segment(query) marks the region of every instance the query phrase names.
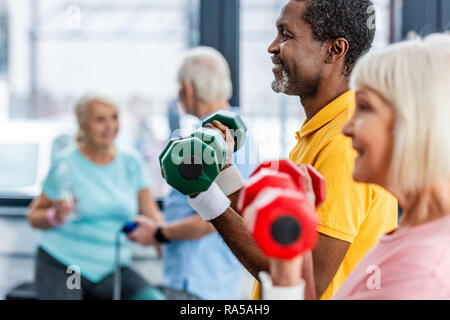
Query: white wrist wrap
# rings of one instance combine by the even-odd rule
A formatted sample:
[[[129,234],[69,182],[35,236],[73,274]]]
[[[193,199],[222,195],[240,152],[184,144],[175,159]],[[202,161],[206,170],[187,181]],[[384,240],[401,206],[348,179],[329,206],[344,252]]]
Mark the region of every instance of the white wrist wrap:
[[[215,182],[226,196],[228,196],[234,193],[239,190],[244,186],[245,182],[242,176],[236,166],[233,165],[225,169],[220,172],[215,181]]]
[[[191,206],[205,221],[209,221],[215,219],[226,211],[230,206],[231,202],[219,188],[216,183],[213,183],[208,190],[199,194],[194,198],[188,197],[188,202]]]
[[[263,271],[258,274],[261,284],[261,296],[262,300],[304,300],[305,283],[303,279],[298,285],[294,286],[285,287],[279,286],[273,286],[273,284],[269,274]]]

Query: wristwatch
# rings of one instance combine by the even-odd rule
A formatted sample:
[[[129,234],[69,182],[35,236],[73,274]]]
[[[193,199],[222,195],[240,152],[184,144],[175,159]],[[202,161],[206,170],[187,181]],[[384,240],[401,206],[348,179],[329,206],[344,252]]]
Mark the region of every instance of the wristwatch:
[[[158,226],[156,231],[155,234],[155,239],[160,243],[169,243],[170,241],[170,240],[166,238],[162,232],[162,227],[160,226]]]

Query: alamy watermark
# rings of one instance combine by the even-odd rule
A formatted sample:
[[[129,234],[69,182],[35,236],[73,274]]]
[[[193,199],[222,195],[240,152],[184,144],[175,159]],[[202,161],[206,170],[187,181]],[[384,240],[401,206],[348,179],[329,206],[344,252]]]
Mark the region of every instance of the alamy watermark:
[[[366,285],[369,290],[377,290],[381,289],[381,270],[379,266],[375,265],[371,265],[367,268],[366,273],[371,275],[367,278]]]
[[[376,24],[377,12],[379,12],[379,8],[375,5],[372,5],[367,8],[367,13],[370,15],[367,21],[367,24],[366,24],[370,31],[376,29]]]
[[[67,268],[66,273],[70,275],[66,282],[67,288],[70,290],[80,290],[81,288],[81,269],[79,266],[75,265],[71,265]]]
[[[81,30],[82,16],[81,8],[77,5],[69,5],[66,10],[66,28],[69,30]]]
[[[212,139],[209,135],[202,136],[201,140],[209,146],[206,147],[201,144],[188,143],[174,144],[171,150],[170,157],[172,164],[179,165],[182,161],[185,163],[190,163],[191,157],[195,164],[202,163],[209,165],[217,162],[220,163],[227,160],[220,155],[221,151],[220,149],[216,149],[217,145],[223,145],[225,141],[215,144],[211,143]],[[233,155],[233,163],[238,165],[247,164],[259,164],[258,145],[257,141],[252,138],[244,137],[245,133],[240,130],[229,129],[232,137],[237,141],[244,141],[244,143],[239,151]],[[182,137],[189,138],[192,136],[186,135],[186,130],[175,130],[170,137],[174,138],[179,137],[182,142]],[[250,133],[247,130],[247,135]]]

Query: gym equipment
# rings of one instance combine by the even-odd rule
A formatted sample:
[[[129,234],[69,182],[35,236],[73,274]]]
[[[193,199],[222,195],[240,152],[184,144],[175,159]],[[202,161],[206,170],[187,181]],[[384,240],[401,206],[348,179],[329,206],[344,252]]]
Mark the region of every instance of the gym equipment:
[[[202,127],[193,132],[189,137],[195,137],[206,143],[210,146],[216,151],[217,159],[220,169],[225,165],[227,152],[227,146],[225,141],[219,132],[215,130],[207,128]],[[164,148],[159,157],[159,162],[161,169],[162,176],[165,177],[163,169],[163,159],[167,152],[172,147],[174,143],[184,139],[181,137],[170,139]],[[180,146],[176,149],[178,150],[182,149],[182,146]]]
[[[221,170],[226,163],[227,151],[228,148],[226,143],[221,134],[215,130],[203,127],[198,129],[191,134],[192,137],[195,137],[206,143],[214,149],[217,157],[217,162]]]
[[[305,192],[304,174],[297,165],[288,160],[263,161],[253,173],[241,191],[238,201],[238,210],[243,213],[244,218],[247,222],[249,229],[258,245],[267,256],[282,259],[290,259],[313,248],[317,242],[318,234],[316,230],[318,223],[315,208],[325,201],[325,179],[311,166],[307,166],[308,173],[311,178],[316,199],[314,205],[308,202]]]
[[[206,191],[216,178],[220,171],[219,160],[215,149],[196,137],[187,137],[173,143],[162,159],[162,165],[163,175],[167,183],[185,195]]]
[[[243,213],[246,209],[265,188],[275,188],[287,190],[287,189],[294,190],[299,190],[298,185],[295,184],[291,176],[286,173],[278,172],[268,169],[263,169],[258,171],[256,175],[252,175],[240,192],[237,205],[239,212]]]
[[[247,209],[244,214],[244,218],[247,220],[249,229],[258,245],[266,256],[281,259],[291,259],[313,248],[317,242],[318,234],[316,230],[318,224],[318,220],[313,207],[302,193],[297,191],[291,190],[273,189],[269,188],[262,192]]]
[[[227,152],[227,144],[221,134],[215,130],[203,126],[216,120],[229,127],[233,134],[235,141],[235,151],[239,149],[244,143],[247,129],[239,116],[229,111],[224,110],[220,110],[205,119],[202,123],[203,127],[197,130],[188,137],[171,139],[163,150],[159,158],[162,174],[167,183],[185,195],[206,191],[214,181],[226,162]]]
[[[217,112],[204,119],[202,123],[203,128],[207,123],[212,124],[216,120],[220,122],[229,128],[235,141],[234,153],[235,152],[240,149],[243,145],[245,141],[245,137],[246,135],[247,129],[245,125],[240,116],[230,111],[225,110],[221,110]]]
[[[161,170],[162,177],[164,178],[164,173],[162,167],[162,159],[165,154],[170,147],[171,147],[174,142],[182,139],[182,137],[177,137],[179,138],[172,138],[168,141],[166,145],[159,156],[159,162]]]
[[[133,221],[127,221],[122,228],[122,232],[124,232],[126,234],[130,233],[135,230],[138,226],[137,222]]]
[[[292,177],[293,181],[297,186],[300,191],[304,191],[304,186],[303,175],[296,164],[289,160],[283,159],[279,160],[271,160],[263,162],[258,166],[252,174],[251,177],[257,174],[263,169],[270,169],[279,172],[287,173]],[[311,178],[315,196],[315,204],[316,208],[325,201],[326,197],[326,186],[325,181],[321,174],[313,167],[307,163],[306,167]]]

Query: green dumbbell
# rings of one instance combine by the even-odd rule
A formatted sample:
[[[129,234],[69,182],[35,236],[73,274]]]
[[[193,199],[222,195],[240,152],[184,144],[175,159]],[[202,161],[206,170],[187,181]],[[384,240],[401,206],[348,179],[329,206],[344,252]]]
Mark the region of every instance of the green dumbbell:
[[[235,142],[235,152],[244,144],[247,128],[239,116],[229,111],[221,110],[206,118],[203,122],[201,128],[192,133],[190,137],[184,138],[175,138],[170,140],[159,157],[162,175],[170,185],[179,191],[184,194],[189,194],[198,193],[207,190],[225,164],[227,155],[227,145],[221,133],[215,130],[203,127],[208,123],[212,123],[216,119],[231,129]],[[181,149],[183,149],[182,156],[178,155]],[[197,138],[193,140],[189,138]]]
[[[226,110],[220,110],[203,120],[202,124],[203,128],[208,123],[212,124],[213,121],[216,120],[220,122],[231,130],[235,141],[235,145],[234,152],[240,149],[243,145],[245,141],[245,137],[246,135],[247,129],[245,125],[240,116],[230,111]]]
[[[159,162],[161,170],[161,173],[164,179],[164,173],[162,167],[162,159],[166,152],[167,152],[174,142],[182,139],[182,137],[179,137],[175,138],[171,138],[166,145],[161,153],[159,157]]]
[[[202,127],[198,129],[191,134],[192,137],[195,137],[206,143],[214,149],[216,154],[220,171],[226,163],[227,149],[228,149],[227,145],[220,132],[212,129]]]
[[[219,161],[215,147],[221,153],[226,155],[226,149],[221,151],[219,145],[214,142],[210,145],[196,137],[187,137],[177,141],[173,141],[170,146],[162,157],[161,161],[163,174],[168,184],[176,189],[180,192],[186,195],[206,191],[216,178],[220,171]],[[193,134],[201,134],[198,132]]]
[[[221,134],[217,131],[212,129],[202,127],[198,129],[191,134],[191,137],[196,137],[203,141],[215,149],[217,156],[219,167],[221,170],[226,162],[227,145]],[[162,169],[162,159],[163,157],[173,144],[173,143],[182,139],[182,136],[177,138],[171,138],[166,145],[161,153],[159,157],[159,161],[160,167]],[[164,177],[164,172],[161,170],[162,176]]]

